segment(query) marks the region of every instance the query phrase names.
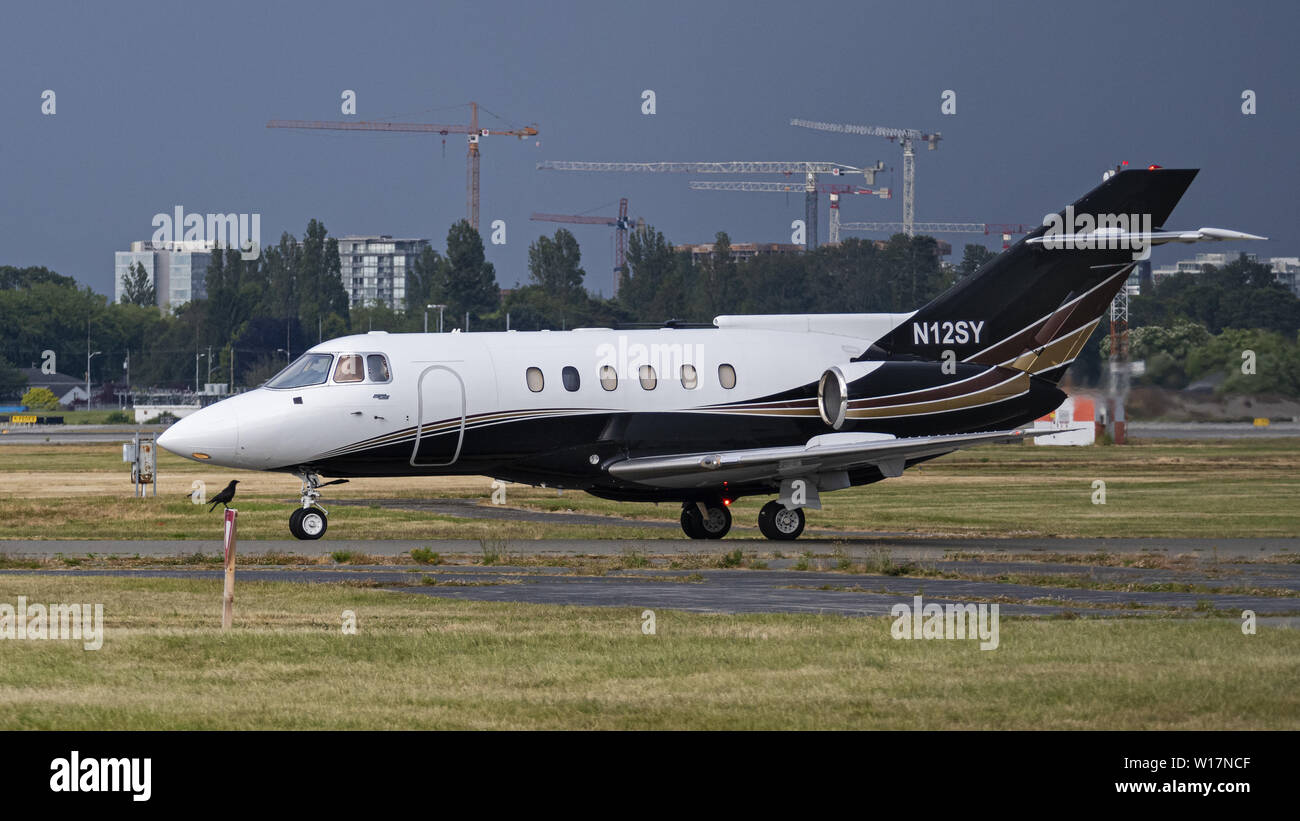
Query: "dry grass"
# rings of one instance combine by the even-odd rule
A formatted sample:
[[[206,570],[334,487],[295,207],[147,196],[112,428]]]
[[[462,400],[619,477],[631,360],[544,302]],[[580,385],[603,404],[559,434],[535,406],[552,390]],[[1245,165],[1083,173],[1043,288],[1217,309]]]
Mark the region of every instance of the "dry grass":
[[[101,602],[108,629],[102,650],[87,653],[75,642],[0,641],[0,729],[494,728],[709,728],[1300,729],[1300,631],[1263,626],[1256,636],[1243,636],[1236,620],[1003,620],[999,650],[981,652],[972,641],[892,641],[887,620],[794,615],[708,616],[659,611],[656,636],[642,635],[639,608],[580,608],[467,602],[330,585],[241,583],[236,604],[236,629],[225,636],[213,626],[219,616],[219,584],[192,580],[0,576],[0,601]],[[341,635],[342,611],[356,612],[358,635]]]
[[[892,531],[961,536],[1296,537],[1300,532],[1300,438],[1194,442],[1146,442],[1124,447],[1058,448],[1026,446],[993,446],[955,453],[881,483],[825,495],[825,510],[809,512],[809,535],[840,530]],[[248,538],[286,538],[286,514],[298,496],[298,480],[290,475],[210,469],[165,453],[160,454],[158,499],[132,500],[128,472],[115,445],[7,445],[0,448],[0,538],[206,538],[210,525],[197,526],[199,509],[185,504],[193,480],[203,480],[212,494],[230,478],[240,477],[239,503]],[[608,538],[681,538],[676,528],[608,528],[565,524],[480,521],[353,506],[334,508],[328,538]],[[432,477],[415,479],[363,479],[326,490],[325,505],[333,498],[366,499],[456,497],[489,502],[491,480],[486,477]],[[677,520],[677,506],[611,502],[579,493],[511,485],[506,489],[509,505],[544,511],[594,513],[668,522]],[[764,498],[745,498],[731,508],[737,524],[753,524]],[[1106,505],[1092,504],[1092,482],[1106,481]]]

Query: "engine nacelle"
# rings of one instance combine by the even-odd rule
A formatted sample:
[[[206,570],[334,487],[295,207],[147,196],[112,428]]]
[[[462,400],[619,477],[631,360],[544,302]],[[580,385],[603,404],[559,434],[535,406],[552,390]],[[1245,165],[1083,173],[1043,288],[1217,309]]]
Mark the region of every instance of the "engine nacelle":
[[[818,384],[818,411],[822,420],[834,430],[840,430],[846,418],[850,393],[849,384],[880,368],[884,363],[877,361],[869,362],[851,362],[831,367],[824,372]]]

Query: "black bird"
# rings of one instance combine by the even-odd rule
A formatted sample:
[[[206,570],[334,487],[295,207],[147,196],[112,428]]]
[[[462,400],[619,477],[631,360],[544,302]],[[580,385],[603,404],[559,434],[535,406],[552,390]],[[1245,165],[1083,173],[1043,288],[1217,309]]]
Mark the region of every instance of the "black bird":
[[[215,509],[215,505],[219,503],[224,505],[226,509],[229,509],[229,502],[233,500],[236,492],[236,486],[240,480],[232,480],[226,487],[211,499],[210,512]]]

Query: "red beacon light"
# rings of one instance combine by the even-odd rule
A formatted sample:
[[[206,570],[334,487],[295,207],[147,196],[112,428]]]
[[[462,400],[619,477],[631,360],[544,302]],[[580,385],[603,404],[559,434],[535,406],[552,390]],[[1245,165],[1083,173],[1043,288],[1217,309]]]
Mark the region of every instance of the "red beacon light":
[[[1148,170],[1155,170],[1160,169],[1163,167],[1157,164],[1151,164],[1148,166]]]

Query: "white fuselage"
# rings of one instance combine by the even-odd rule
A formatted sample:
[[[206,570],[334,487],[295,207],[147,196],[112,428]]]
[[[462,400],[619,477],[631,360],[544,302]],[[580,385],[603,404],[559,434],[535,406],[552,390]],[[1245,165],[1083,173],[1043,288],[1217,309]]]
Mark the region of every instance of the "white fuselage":
[[[903,314],[719,317],[715,329],[606,330],[417,334],[366,333],[329,340],[311,348],[306,354],[349,355],[384,355],[390,367],[390,381],[337,382],[333,362],[328,380],[292,388],[262,387],[206,407],[173,425],[158,441],[161,447],[197,461],[234,468],[283,470],[316,463],[326,455],[434,423],[456,426],[458,419],[477,419],[481,425],[546,414],[695,411],[706,413],[709,406],[748,401],[816,381],[829,366],[848,362],[908,316]],[[439,472],[433,462],[455,462],[452,451],[428,461],[430,474]],[[610,369],[617,378],[611,390]]]

